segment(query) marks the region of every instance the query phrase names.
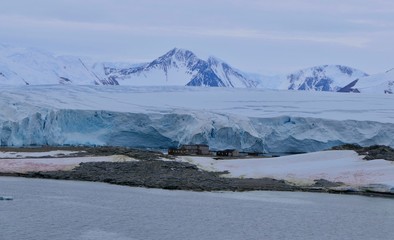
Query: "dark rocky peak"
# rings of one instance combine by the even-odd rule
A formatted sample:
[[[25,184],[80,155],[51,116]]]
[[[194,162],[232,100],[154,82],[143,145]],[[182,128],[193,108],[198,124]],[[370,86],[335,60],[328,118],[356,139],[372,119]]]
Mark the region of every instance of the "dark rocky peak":
[[[192,52],[188,50],[176,48],[174,48],[165,54],[161,56],[152,62],[151,64],[161,64],[166,63],[169,61],[174,61],[185,62],[196,59],[197,58],[196,55]]]

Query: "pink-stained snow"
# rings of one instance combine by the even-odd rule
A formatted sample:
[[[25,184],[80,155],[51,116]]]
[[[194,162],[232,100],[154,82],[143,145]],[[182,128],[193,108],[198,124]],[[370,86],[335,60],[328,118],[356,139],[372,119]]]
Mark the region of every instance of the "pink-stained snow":
[[[261,178],[266,177],[285,180],[299,184],[309,184],[318,179],[325,179],[331,181],[342,182],[348,185],[357,187],[360,186],[366,186],[370,184],[382,184],[387,186],[394,187],[394,162],[383,160],[376,160],[366,161],[354,151],[324,151],[318,152],[272,158],[217,160],[207,157],[180,157],[180,161],[185,161],[193,163],[203,169],[213,171],[229,171],[228,176],[233,177],[256,178]]]
[[[0,152],[0,159],[7,158],[17,158],[42,157],[54,157],[65,156],[80,153],[77,151],[73,151],[57,150],[53,150],[55,151],[41,152]]]
[[[120,155],[114,155],[112,156],[83,157],[50,158],[34,158],[12,159],[0,159],[0,172],[9,173],[23,173],[31,171],[49,171],[66,170],[70,170],[77,166],[81,163],[86,162],[109,162],[132,161],[137,161],[136,159],[130,158],[126,156]]]

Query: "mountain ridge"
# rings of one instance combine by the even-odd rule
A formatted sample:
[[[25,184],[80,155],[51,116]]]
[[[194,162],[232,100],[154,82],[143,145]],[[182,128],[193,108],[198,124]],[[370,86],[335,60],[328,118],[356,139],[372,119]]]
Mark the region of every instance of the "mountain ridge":
[[[221,59],[211,56],[205,60],[200,58],[191,51],[183,48],[174,48],[150,62],[135,64],[130,63],[96,62],[85,58],[74,56],[59,56],[34,48],[19,48],[0,44],[0,84],[18,85],[23,84],[29,85],[46,84],[109,85],[156,86],[192,86],[215,87],[246,88],[263,88],[285,90],[294,90],[344,92],[358,92],[367,85],[368,92],[373,92],[376,87],[376,92],[392,93],[394,84],[391,76],[394,71],[389,70],[368,80],[368,74],[357,69],[342,65],[321,65],[302,69],[286,75],[269,77],[258,74],[246,73],[233,67]],[[385,74],[390,77],[381,77]],[[354,86],[350,86],[353,82]]]

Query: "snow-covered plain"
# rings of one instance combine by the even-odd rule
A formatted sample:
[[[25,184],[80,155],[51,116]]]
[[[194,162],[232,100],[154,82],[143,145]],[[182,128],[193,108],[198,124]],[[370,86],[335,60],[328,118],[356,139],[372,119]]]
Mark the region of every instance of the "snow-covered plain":
[[[357,188],[362,187],[369,187],[372,189],[386,192],[386,191],[394,193],[394,165],[393,161],[377,160],[366,161],[354,151],[323,151],[311,153],[286,156],[274,158],[239,159],[223,160],[218,160],[208,157],[179,157],[180,161],[185,161],[195,164],[201,168],[210,171],[229,171],[228,177],[260,178],[267,177],[277,179],[282,179],[298,185],[304,185],[313,184],[314,180],[323,179],[335,182],[342,182],[349,186]]]
[[[363,145],[381,144],[394,146],[394,110],[393,105],[394,95],[351,94],[319,92],[280,91],[269,91],[258,89],[203,88],[185,87],[69,86],[45,85],[43,86],[1,86],[0,101],[0,141],[3,146],[82,144],[89,145],[116,145],[136,147],[163,148],[189,143],[204,143],[215,149],[234,148],[247,151],[288,152],[307,152],[326,149],[332,146],[344,143],[357,143]]]

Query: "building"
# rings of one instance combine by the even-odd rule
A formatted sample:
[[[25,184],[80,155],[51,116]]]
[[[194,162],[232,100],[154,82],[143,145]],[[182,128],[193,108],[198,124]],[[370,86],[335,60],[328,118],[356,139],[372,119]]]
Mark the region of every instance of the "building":
[[[228,149],[221,151],[217,151],[216,154],[218,156],[233,157],[235,157],[239,156],[239,151],[238,151],[234,149]]]
[[[168,149],[168,154],[171,155],[208,155],[210,154],[208,145],[201,144],[198,144],[194,145],[181,145],[181,147],[179,148],[172,148]]]

